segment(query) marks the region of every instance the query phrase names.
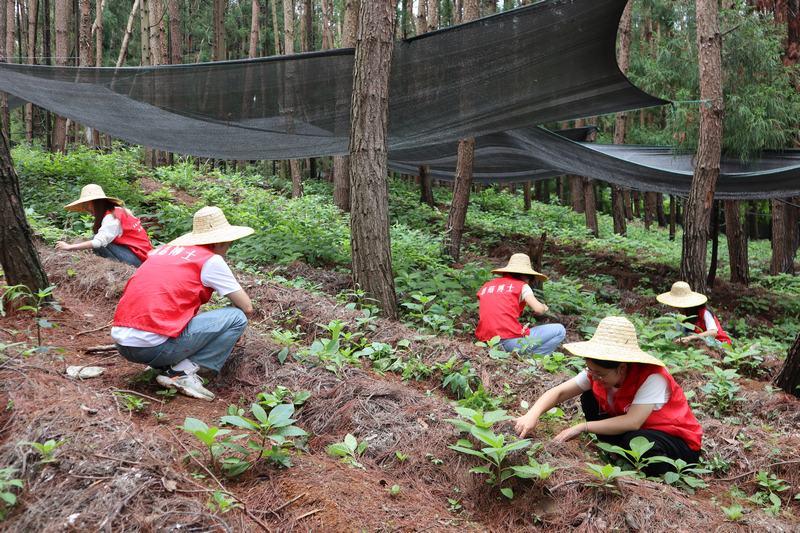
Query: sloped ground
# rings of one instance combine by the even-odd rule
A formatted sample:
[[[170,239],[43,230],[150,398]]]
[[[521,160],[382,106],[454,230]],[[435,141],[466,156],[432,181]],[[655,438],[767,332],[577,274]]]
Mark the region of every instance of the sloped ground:
[[[586,441],[557,445],[547,442],[566,422],[544,422],[538,436],[545,445],[536,458],[559,468],[546,482],[512,482],[516,497],[508,502],[469,471],[475,462],[446,448],[458,438],[444,418],[455,417],[439,378],[405,382],[396,375],[347,366],[337,375],[308,361],[279,364],[276,355],[281,348],[270,339],[272,329],[300,327],[305,345],[323,333],[320,325],[338,319],[354,324],[358,314],[329,298],[244,276],[240,278],[260,310],[222,374],[210,386],[219,396],[214,402],[160,398],[155,383],[135,381],[142,369],[113,353],[87,354],[85,348],[110,343],[107,329],[96,329],[108,322],[131,268],[84,254],[66,255],[40,251],[64,312],[47,314],[60,327],[45,332],[44,343],[64,349],[0,363],[2,403],[8,406],[0,418],[0,464],[15,466],[26,483],[18,505],[1,525],[4,530],[249,531],[260,530],[391,531],[548,529],[559,530],[698,531],[702,529],[792,531],[800,527],[798,503],[790,499],[800,485],[799,401],[782,393],[765,390],[765,382],[744,380],[738,425],[703,416],[706,455],[718,455],[731,465],[726,473],[706,478],[710,486],[691,496],[665,484],[644,480],[622,480],[616,492],[592,488],[584,462],[601,462]],[[198,442],[177,428],[188,415],[214,424],[230,404],[248,405],[258,393],[278,385],[311,391],[311,397],[297,413],[298,425],[311,434],[306,451],[294,454],[292,468],[258,467],[233,480],[213,477],[187,455]],[[500,396],[505,384],[518,395],[509,408],[562,380],[565,376],[526,373],[523,362],[495,362],[469,342],[440,338],[416,339],[415,332],[396,322],[378,320],[368,339],[395,345],[401,339],[411,340],[411,350],[429,364],[455,356],[471,362],[487,389]],[[793,488],[783,497],[784,513],[774,519],[756,508],[737,523],[728,523],[716,503],[728,505],[732,485],[751,495],[758,489],[753,475],[763,468],[786,480]],[[342,440],[347,432],[370,442],[359,470],[327,456],[324,446]],[[27,340],[31,317],[21,314],[0,320],[1,342]],[[37,464],[36,455],[19,442],[66,439],[53,463]],[[205,507],[210,493],[221,485],[245,505],[222,515]],[[118,390],[134,391],[150,402],[143,414],[125,412],[113,395]],[[100,378],[77,382],[63,375],[68,364],[99,365],[108,369]],[[703,376],[689,373],[678,376],[686,390],[698,390]],[[398,483],[401,494],[392,497],[387,489]],[[409,458],[400,462],[394,452],[405,453]]]

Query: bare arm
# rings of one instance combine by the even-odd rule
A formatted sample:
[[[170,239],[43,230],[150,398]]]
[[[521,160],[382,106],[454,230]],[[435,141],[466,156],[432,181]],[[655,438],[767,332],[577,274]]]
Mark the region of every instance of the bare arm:
[[[66,251],[77,250],[88,250],[93,248],[92,240],[87,240],[89,241],[85,241],[73,244],[70,244],[64,241],[58,241],[54,247],[58,250]]]
[[[595,433],[601,435],[616,435],[640,429],[655,407],[654,404],[633,404],[626,414],[602,420],[580,423],[564,430],[552,439],[557,442],[564,442],[576,437],[585,431]]]
[[[521,438],[532,433],[538,422],[539,417],[550,409],[563,402],[579,395],[583,392],[574,379],[571,379],[550,389],[540,396],[526,414],[516,419],[515,429]]]
[[[545,314],[549,310],[548,306],[538,301],[538,300],[532,292],[525,297],[525,301],[527,305],[535,314],[540,315]]]
[[[253,308],[251,300],[247,293],[242,289],[228,294],[227,297],[231,302],[235,306],[243,311],[248,316],[253,313]]]

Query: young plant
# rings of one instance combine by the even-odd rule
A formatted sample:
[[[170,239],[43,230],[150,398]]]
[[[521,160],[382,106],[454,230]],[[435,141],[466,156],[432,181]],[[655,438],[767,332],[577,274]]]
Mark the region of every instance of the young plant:
[[[19,445],[26,445],[31,447],[39,454],[40,458],[39,463],[41,464],[55,462],[56,460],[54,455],[56,450],[67,442],[64,438],[57,441],[53,439],[49,439],[43,443],[33,442],[20,442]]]
[[[237,447],[232,449],[241,453],[247,453],[248,449],[257,453],[256,461],[264,459],[284,467],[291,466],[290,456],[286,452],[287,447],[294,444],[292,438],[307,436],[306,432],[293,424],[296,420],[291,418],[294,413],[294,404],[280,403],[274,407],[267,413],[259,403],[254,403],[249,407],[254,419],[248,418],[241,415],[225,415],[220,419],[222,423],[232,425],[252,432],[251,438],[247,442],[247,448]],[[236,476],[251,466],[248,462],[235,457],[226,463]]]
[[[275,329],[271,333],[272,340],[283,347],[277,352],[277,357],[280,364],[284,364],[287,358],[290,353],[290,349],[297,344],[299,338],[302,334],[298,328],[291,330],[280,328]]]
[[[505,435],[494,433],[491,428],[495,423],[511,419],[504,410],[497,410],[485,413],[464,407],[456,407],[455,410],[463,419],[445,419],[445,421],[452,424],[462,432],[467,433],[482,443],[485,446],[477,450],[471,441],[466,439],[460,439],[453,445],[447,446],[455,451],[480,458],[485,464],[470,469],[470,473],[487,475],[487,483],[498,488],[505,497],[512,499],[514,495],[511,488],[502,486],[505,481],[512,477],[525,477],[530,472],[523,469],[523,476],[518,476],[517,471],[506,463],[507,456],[514,451],[521,450],[531,445],[530,439],[512,440],[507,443]]]
[[[746,344],[738,344],[735,346],[725,349],[723,363],[746,375],[756,377],[760,375],[764,372],[764,368],[761,366],[764,361],[759,344],[744,345]]]
[[[491,359],[500,360],[508,359],[510,357],[510,353],[505,350],[502,346],[500,336],[496,336],[486,342],[482,342],[480,341],[475,343],[476,346],[488,349],[488,354]]]
[[[223,438],[230,434],[230,430],[208,425],[199,419],[186,417],[183,426],[180,426],[184,431],[193,435],[205,446],[209,455],[209,463],[213,469],[219,469],[220,461],[228,445],[231,441],[227,438]]]
[[[145,409],[149,402],[136,395],[118,392],[114,392],[114,396],[122,408],[130,412],[141,413]]]
[[[732,408],[735,403],[741,400],[737,394],[740,389],[739,385],[733,381],[741,376],[733,369],[726,369],[724,370],[714,365],[713,372],[706,374],[710,380],[700,388],[705,396],[705,402],[712,410],[714,416],[718,417],[724,414]]]
[[[272,391],[259,393],[256,398],[259,404],[265,407],[273,408],[282,403],[287,403],[291,402],[295,407],[300,407],[311,397],[311,392],[302,390],[295,392],[285,386],[279,385]],[[227,413],[230,414],[237,414],[235,413]]]
[[[448,359],[448,361],[443,363],[438,363],[434,366],[441,371],[443,377],[442,382],[442,386],[451,390],[458,398],[462,398],[470,396],[473,392],[472,387],[477,385],[479,381],[477,374],[469,361],[464,361],[459,368],[459,359],[456,354]]]
[[[36,329],[37,343],[37,347],[42,348],[42,339],[41,330],[54,328],[56,326],[45,318],[41,317],[42,310],[48,305],[60,313],[61,307],[56,301],[52,299],[52,293],[56,286],[50,286],[41,290],[33,291],[25,285],[20,284],[7,287],[0,297],[0,316],[4,317],[6,315],[4,302],[11,302],[17,300],[26,300],[30,303],[17,307],[18,311],[31,311],[34,316],[34,322]]]
[[[14,490],[23,488],[23,481],[14,477],[17,469],[10,467],[0,468],[0,521],[4,520],[10,510],[17,502],[17,496]]]
[[[704,488],[708,486],[703,480],[695,476],[711,473],[711,470],[701,467],[696,464],[691,464],[687,463],[681,459],[673,459],[662,456],[652,457],[651,462],[661,462],[670,464],[675,470],[663,474],[663,478],[664,482],[682,489],[690,494],[694,494],[695,489]]]
[[[365,468],[358,460],[366,449],[368,445],[367,441],[362,441],[359,443],[353,435],[348,433],[342,442],[332,444],[326,447],[326,452],[333,457],[340,457],[343,462],[353,467],[361,468],[365,470]]]
[[[222,514],[226,513],[234,509],[243,507],[236,498],[222,491],[217,490],[212,492],[207,503],[207,507],[210,511]]]
[[[734,522],[739,521],[743,516],[743,508],[739,503],[734,503],[729,507],[720,506],[727,520]]]
[[[765,471],[759,471],[756,475],[756,480],[758,484],[762,489],[751,498],[752,501],[763,507],[766,513],[776,516],[780,513],[782,502],[779,493],[783,492],[790,489],[790,485],[783,480],[776,477],[776,476]]]
[[[516,477],[521,478],[543,481],[549,478],[556,469],[547,463],[538,463],[535,459],[531,457],[527,465],[515,466],[512,467]]]
[[[638,472],[634,471],[624,471],[618,466],[608,464],[602,465],[586,463],[587,471],[594,475],[597,481],[588,483],[588,486],[608,489],[614,491],[617,487],[617,480],[623,477],[638,477]]]
[[[630,440],[630,449],[626,449],[620,446],[614,445],[600,441],[597,442],[597,446],[608,453],[619,455],[632,465],[638,474],[643,477],[644,475],[643,470],[654,461],[654,457],[645,457],[645,455],[655,444],[642,436],[638,436]]]

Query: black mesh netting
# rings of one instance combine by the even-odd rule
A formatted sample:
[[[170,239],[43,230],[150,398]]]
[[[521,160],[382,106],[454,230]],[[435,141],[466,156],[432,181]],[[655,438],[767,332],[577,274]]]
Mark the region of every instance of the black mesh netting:
[[[680,193],[688,190],[686,170],[689,159],[664,155],[656,163],[646,149],[632,148],[632,153],[583,147],[530,126],[539,124],[665,104],[633,86],[619,70],[615,58],[617,26],[627,0],[545,0],[539,3],[396,43],[392,62],[388,138],[391,167],[408,170],[428,161],[438,174],[449,174],[458,137],[477,136],[476,171],[479,179],[506,180],[537,179],[565,173],[584,175],[641,189]],[[343,154],[347,151],[354,51],[349,49],[252,60],[140,68],[76,68],[0,64],[0,89],[124,141],[178,153],[234,160],[287,159]],[[773,159],[752,164],[754,170],[745,175],[727,174],[720,179],[720,194],[745,197],[787,196],[800,190],[800,166],[791,152],[777,170],[760,168],[774,166]]]

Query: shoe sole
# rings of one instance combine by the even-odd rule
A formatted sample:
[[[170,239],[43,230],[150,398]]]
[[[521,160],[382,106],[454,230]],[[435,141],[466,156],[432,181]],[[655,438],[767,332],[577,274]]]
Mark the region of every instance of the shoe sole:
[[[189,397],[208,401],[212,401],[216,398],[213,394],[209,397],[193,389],[176,382],[164,375],[159,375],[156,379],[157,383],[165,387],[178,390],[181,393]]]

